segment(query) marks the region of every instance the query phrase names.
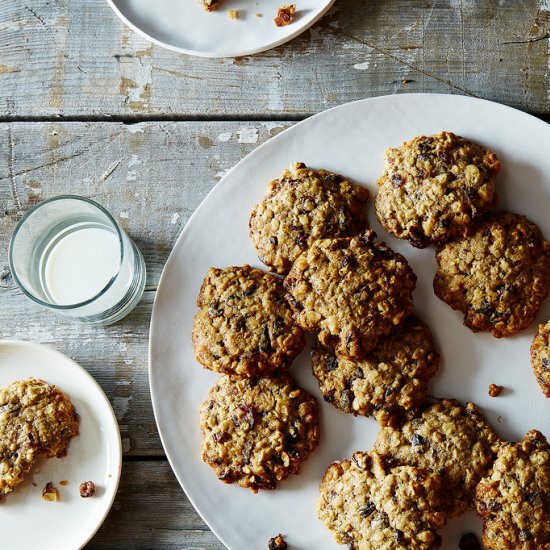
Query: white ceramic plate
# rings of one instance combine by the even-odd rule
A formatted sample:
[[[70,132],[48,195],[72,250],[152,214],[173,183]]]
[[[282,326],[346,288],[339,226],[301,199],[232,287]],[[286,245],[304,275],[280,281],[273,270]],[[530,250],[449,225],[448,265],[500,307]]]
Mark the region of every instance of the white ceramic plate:
[[[38,549],[43,550],[71,550],[83,547],[97,531],[111,508],[119,483],[122,461],[120,435],[116,419],[108,400],[96,381],[79,365],[62,354],[42,345],[20,341],[0,341],[0,388],[14,381],[34,377],[55,385],[69,397],[80,417],[80,435],[71,441],[66,457],[42,460],[33,468],[24,482],[0,502],[1,547],[16,550]],[[60,501],[55,503],[43,500],[41,494],[43,488],[48,481],[53,482],[60,495]],[[96,494],[88,499],[79,496],[80,482],[92,480],[96,486]],[[61,480],[68,480],[68,485],[60,485]]]
[[[124,23],[147,39],[163,47],[186,54],[204,57],[236,57],[254,54],[280,45],[297,36],[313,24],[326,13],[335,0],[257,0],[223,0],[217,11],[207,13],[197,0],[107,0],[109,4]],[[297,10],[294,21],[286,26],[278,27],[273,23],[279,6],[296,3]],[[239,14],[238,20],[231,20],[228,15],[228,9],[236,9]]]
[[[150,379],[154,412],[167,456],[188,497],[218,537],[232,550],[265,548],[268,539],[278,533],[284,533],[290,546],[302,550],[334,549],[339,547],[316,516],[315,507],[320,479],[330,462],[349,456],[356,450],[370,449],[379,428],[374,420],[344,414],[323,401],[311,372],[308,349],[298,359],[290,370],[302,385],[318,397],[321,405],[322,438],[320,446],[304,465],[301,474],[281,483],[277,491],[254,493],[218,481],[209,467],[200,461],[201,436],[198,424],[198,407],[217,377],[195,362],[190,338],[198,291],[208,268],[248,263],[261,267],[248,236],[248,216],[254,204],[263,197],[267,183],[293,161],[302,161],[313,167],[324,167],[368,186],[374,195],[376,178],[381,174],[384,149],[421,134],[450,130],[494,149],[503,163],[499,180],[501,207],[528,215],[550,239],[550,126],[519,111],[491,102],[457,96],[414,94],[375,98],[344,105],[310,118],[275,137],[249,155],[224,177],[192,216],[173,249],[162,276],[153,312],[150,342]],[[433,249],[419,250],[390,236],[376,222],[370,202],[369,219],[381,239],[407,257],[419,279],[414,296],[417,313],[432,327],[442,358],[442,367],[431,386],[431,395],[475,401],[502,438],[517,440],[533,427],[550,436],[550,401],[546,401],[529,366],[529,347],[536,325],[514,337],[498,340],[487,334],[474,334],[462,325],[462,316],[435,297],[431,286],[436,266]],[[442,532],[445,549],[456,549],[461,533],[480,530],[480,522],[472,512],[452,521]],[[490,382],[506,386],[506,392],[498,398],[489,398],[487,391]],[[545,301],[539,320],[550,318],[550,300]]]

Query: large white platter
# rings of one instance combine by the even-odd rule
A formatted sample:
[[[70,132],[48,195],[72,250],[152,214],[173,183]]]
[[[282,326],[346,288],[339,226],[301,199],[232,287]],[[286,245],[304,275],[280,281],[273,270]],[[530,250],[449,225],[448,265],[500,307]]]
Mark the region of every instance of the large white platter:
[[[301,355],[290,372],[321,401],[322,442],[317,450],[305,464],[301,474],[281,483],[277,491],[254,494],[236,486],[223,485],[200,459],[201,434],[198,425],[198,407],[217,377],[195,362],[190,338],[199,287],[208,268],[248,263],[261,267],[248,236],[248,218],[251,208],[263,195],[268,181],[294,160],[340,173],[367,186],[375,194],[375,182],[381,172],[383,151],[415,136],[449,130],[491,147],[503,162],[499,179],[500,207],[524,214],[539,225],[546,237],[550,239],[550,126],[528,115],[495,103],[458,96],[414,94],[369,99],[335,108],[313,117],[276,136],[249,155],[224,177],[192,216],[173,249],[162,276],[153,312],[150,342],[150,381],[154,411],[166,454],[188,497],[217,536],[232,550],[264,549],[268,539],[278,533],[284,533],[293,549],[318,550],[339,548],[317,517],[315,510],[319,482],[329,463],[371,447],[378,430],[375,420],[346,415],[321,400],[317,383],[311,373],[308,349]],[[431,287],[436,265],[433,249],[418,250],[389,236],[376,222],[370,202],[369,219],[380,238],[407,257],[419,279],[414,296],[417,313],[430,324],[443,358],[441,370],[431,385],[431,395],[475,401],[503,439],[518,440],[532,427],[550,436],[550,401],[546,401],[529,367],[529,347],[536,325],[514,337],[498,340],[487,334],[475,334],[463,327],[461,315],[436,298]],[[442,532],[445,549],[456,549],[460,535],[471,530],[480,533],[480,521],[471,513],[452,521]],[[505,394],[491,399],[486,390],[491,382],[507,387]],[[550,300],[545,301],[539,320],[550,318]]]
[[[69,397],[80,417],[80,434],[70,442],[67,457],[42,460],[33,468],[24,482],[20,485],[0,503],[1,548],[13,550],[75,550],[83,547],[91,538],[103,522],[113,503],[119,483],[122,458],[120,436],[117,422],[108,400],[98,384],[81,366],[62,354],[47,347],[29,342],[4,340],[0,342],[0,388],[14,381],[34,377],[55,385]],[[50,480],[60,493],[60,502],[48,502],[42,499],[41,493],[44,486]],[[96,493],[93,497],[83,498],[78,494],[80,482],[92,480],[96,486]],[[64,486],[60,485],[63,479],[69,483]]]
[[[163,47],[186,54],[204,57],[235,57],[254,54],[280,45],[299,35],[313,24],[327,12],[335,0],[299,0],[296,4],[297,9],[294,21],[286,26],[278,27],[274,24],[274,19],[280,6],[295,3],[287,0],[223,0],[218,10],[214,12],[206,12],[197,0],[107,0],[114,11],[128,26],[149,40]],[[228,9],[238,9],[239,16],[237,20],[229,20]]]

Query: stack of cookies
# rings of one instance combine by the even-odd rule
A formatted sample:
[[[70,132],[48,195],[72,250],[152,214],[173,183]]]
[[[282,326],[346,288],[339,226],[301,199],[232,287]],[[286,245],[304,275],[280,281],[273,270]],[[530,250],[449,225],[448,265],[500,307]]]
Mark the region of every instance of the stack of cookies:
[[[532,430],[521,443],[502,443],[472,402],[464,406],[454,399],[427,399],[428,382],[438,371],[439,359],[429,327],[415,315],[412,295],[417,279],[405,258],[382,243],[367,225],[365,210],[369,191],[335,174],[296,163],[269,184],[267,195],[252,211],[248,228],[259,257],[272,273],[246,266],[210,269],[200,290],[193,334],[196,359],[204,366],[223,375],[201,407],[202,457],[222,481],[253,489],[272,489],[292,472],[296,474],[319,440],[317,400],[295,384],[287,370],[305,345],[304,332],[314,333],[317,339],[312,352],[312,369],[325,400],[347,414],[374,417],[381,427],[373,449],[330,465],[321,481],[318,514],[338,540],[354,550],[435,550],[442,545],[438,531],[449,519],[475,507],[485,521],[484,542],[489,548],[545,548],[550,542],[549,516],[550,448],[541,433]],[[418,247],[436,245],[439,268],[434,281],[435,294],[465,314],[465,324],[475,331],[488,330],[500,338],[524,329],[534,320],[550,284],[550,248],[535,225],[522,216],[509,213],[491,214],[497,203],[495,179],[501,165],[493,152],[448,132],[429,137],[420,137],[386,152],[386,169],[380,180],[374,209],[384,229]],[[548,331],[542,328],[531,353],[542,383],[548,384]],[[527,475],[523,476],[510,456],[519,456]]]
[[[267,195],[254,209],[250,218],[250,234],[261,260],[273,271],[285,276],[286,298],[292,309],[297,324],[306,331],[317,334],[317,343],[312,355],[312,366],[325,400],[344,411],[355,415],[374,416],[382,424],[390,423],[395,417],[420,405],[425,397],[428,381],[437,372],[439,361],[429,328],[419,319],[411,315],[413,310],[412,292],[416,283],[416,277],[404,257],[377,241],[374,232],[366,228],[365,207],[369,194],[367,190],[325,170],[313,170],[297,162],[270,184]]]
[[[376,215],[382,226],[396,237],[408,240],[415,247],[423,248],[435,244],[438,267],[434,280],[434,293],[453,308],[464,313],[464,324],[474,332],[488,331],[498,338],[509,336],[529,327],[536,317],[550,287],[550,246],[544,239],[538,227],[522,215],[508,212],[491,212],[498,202],[495,179],[500,169],[500,161],[492,151],[449,132],[442,132],[436,135],[417,137],[399,147],[388,149],[385,154],[385,170],[378,182],[378,193],[375,200]],[[540,338],[534,350],[533,369],[545,394],[550,395],[550,363],[543,369],[537,360]]]
[[[318,514],[339,542],[349,544],[352,549],[439,549],[442,540],[436,532],[450,518],[475,507],[484,521],[483,543],[490,549],[514,548],[529,550],[550,547],[550,448],[543,435],[532,429],[520,443],[502,443],[472,402],[463,407],[456,399],[426,400],[418,410],[410,410],[404,414],[378,418],[382,426],[371,453],[356,452],[351,460],[338,461],[329,467],[321,484]],[[386,150],[386,170],[379,180],[375,206],[377,217],[385,230],[419,248],[436,244],[438,268],[433,285],[437,296],[465,314],[465,325],[474,331],[487,330],[497,337],[507,336],[526,328],[533,322],[550,286],[550,248],[537,227],[525,217],[510,213],[489,213],[497,204],[495,178],[501,165],[494,153],[447,131],[431,137],[418,137],[400,147]],[[542,324],[532,346],[532,363],[544,390],[549,380],[543,361],[549,357],[548,330]],[[328,388],[330,399],[350,412],[345,381]],[[332,356],[321,350],[314,353],[314,371],[331,372]],[[424,356],[421,335],[406,345],[420,357]],[[378,360],[380,364],[390,356],[397,357],[392,339],[388,339],[386,356]],[[412,368],[415,361],[405,354],[399,366]],[[352,384],[368,385],[369,378],[359,376]],[[402,345],[406,338],[395,334],[396,345]],[[385,483],[394,486],[390,493],[382,491]]]
[[[319,517],[334,534],[337,541],[355,550],[411,550],[437,550],[442,542],[437,530],[445,525],[448,519],[475,508],[483,520],[483,544],[488,549],[546,550],[550,544],[550,447],[541,432],[532,429],[519,444],[501,442],[473,403],[463,406],[455,400],[443,399],[425,403],[420,411],[405,416],[398,425],[382,427],[371,452],[356,452],[350,460],[339,461],[328,467],[320,486]]]
[[[305,345],[304,333],[286,298],[282,277],[246,265],[221,269],[211,268],[202,284],[197,303],[199,311],[194,320],[193,342],[196,358],[202,365],[223,375],[202,406],[200,413],[203,436],[202,457],[223,482],[235,482],[254,491],[273,488],[291,473],[298,473],[301,464],[317,446],[319,437],[317,401],[293,381],[287,370]],[[330,237],[346,239],[360,232],[366,225],[365,204],[370,194],[366,189],[348,182],[342,177],[323,170],[314,171],[297,162],[271,183],[265,200],[256,206],[250,218],[250,234],[261,258],[273,272],[282,275],[288,272],[295,260],[317,240]]]

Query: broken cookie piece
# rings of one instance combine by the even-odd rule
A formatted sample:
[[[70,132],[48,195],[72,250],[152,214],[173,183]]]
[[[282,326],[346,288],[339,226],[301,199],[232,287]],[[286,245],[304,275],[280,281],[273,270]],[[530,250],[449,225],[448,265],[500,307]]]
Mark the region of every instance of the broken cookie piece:
[[[55,487],[52,482],[47,482],[42,492],[42,498],[47,501],[52,502],[57,502],[60,500],[58,491]]]

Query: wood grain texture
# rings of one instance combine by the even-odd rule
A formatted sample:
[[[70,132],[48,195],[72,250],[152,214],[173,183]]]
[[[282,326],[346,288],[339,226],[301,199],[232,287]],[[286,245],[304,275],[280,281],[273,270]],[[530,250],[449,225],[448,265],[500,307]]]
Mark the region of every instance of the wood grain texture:
[[[329,107],[362,98],[390,93],[431,92],[468,94],[506,103],[536,114],[550,114],[549,90],[550,86],[549,51],[550,9],[547,0],[488,0],[475,2],[464,0],[338,0],[332,10],[316,26],[284,46],[253,56],[234,59],[198,59],[171,52],[150,44],[119,22],[104,0],[4,0],[0,2],[0,116],[11,118],[63,116],[67,117],[182,118],[301,118]]]
[[[153,416],[148,389],[147,355],[149,323],[155,292],[162,268],[179,233],[196,207],[226,171],[251,150],[290,124],[269,122],[171,123],[151,122],[135,125],[116,123],[22,123],[0,124],[0,158],[8,160],[0,165],[0,338],[26,339],[47,344],[72,357],[89,371],[102,386],[113,406],[120,425],[125,456],[163,456]],[[9,236],[24,211],[40,200],[64,193],[80,194],[95,199],[109,210],[143,251],[148,271],[147,290],[140,304],[129,316],[112,326],[98,327],[81,326],[35,304],[18,289],[10,273],[7,255]]]
[[[113,507],[101,529],[87,546],[87,550],[106,549],[122,549],[143,550],[151,548],[169,550],[221,550],[226,548],[209,530],[188,500],[179,485],[167,462],[163,461],[139,461],[125,462],[122,472],[121,483]]]

